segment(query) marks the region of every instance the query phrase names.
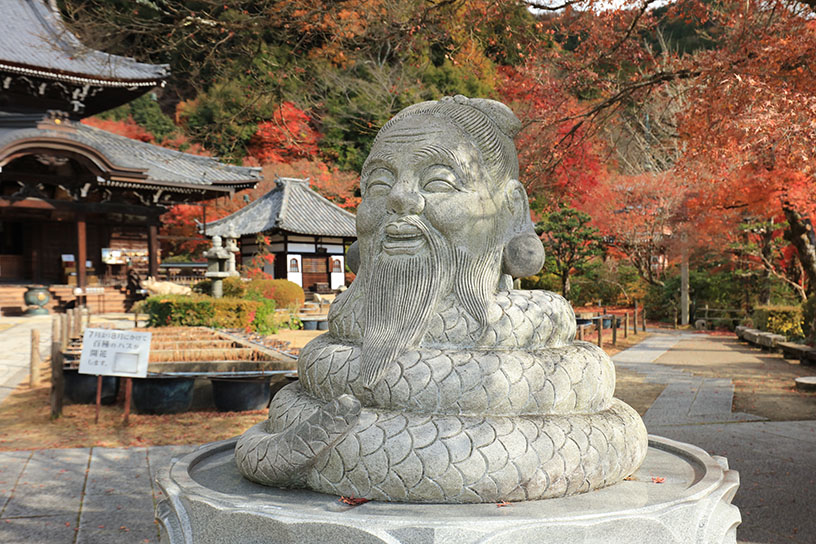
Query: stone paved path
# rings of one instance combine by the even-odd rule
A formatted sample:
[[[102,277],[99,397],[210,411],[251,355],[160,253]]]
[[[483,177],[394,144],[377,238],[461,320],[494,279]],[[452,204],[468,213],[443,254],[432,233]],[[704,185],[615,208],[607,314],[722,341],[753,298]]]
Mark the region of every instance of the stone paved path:
[[[30,356],[31,330],[35,328],[40,331],[40,352],[44,358],[50,353],[51,320],[49,316],[38,316],[25,318],[14,318],[2,317],[3,321],[10,321],[15,324],[10,328],[0,332],[0,404],[17,385],[28,378]]]
[[[812,421],[766,422],[756,415],[732,412],[733,384],[729,378],[701,378],[664,362],[669,361],[717,366],[723,349],[734,350],[698,334],[663,334],[657,333],[636,346],[614,356],[615,366],[643,374],[648,382],[668,384],[643,417],[650,433],[697,445],[712,454],[727,457],[730,467],[740,472],[741,485],[733,502],[740,508],[743,521],[738,530],[739,541],[744,544],[816,543],[816,440],[816,404]],[[684,351],[681,340],[692,339],[709,345],[711,349]]]
[[[699,339],[701,335],[691,334],[657,334],[651,336],[639,344],[612,357],[616,367],[634,371],[645,376],[646,382],[668,384],[643,417],[646,426],[673,424],[716,423],[763,420],[764,418],[744,413],[732,413],[732,407],[734,388],[730,378],[703,378],[695,376],[690,372],[654,362],[685,338]]]
[[[40,353],[42,358],[48,357],[51,349],[51,316],[13,317],[1,316],[0,321],[3,325],[10,323],[11,327],[0,331],[0,404],[17,385],[28,379],[30,356],[31,330],[35,328],[40,331]],[[103,316],[93,316],[92,324],[103,322],[115,323],[117,328],[131,328],[133,324],[132,319],[125,314],[107,314]]]
[[[193,446],[170,446],[166,447],[119,449],[103,448],[0,452],[0,542],[4,544],[62,543],[71,544],[155,543],[159,540],[158,528],[153,519],[154,505],[159,493],[154,484],[155,477],[169,466],[171,459],[193,450]]]

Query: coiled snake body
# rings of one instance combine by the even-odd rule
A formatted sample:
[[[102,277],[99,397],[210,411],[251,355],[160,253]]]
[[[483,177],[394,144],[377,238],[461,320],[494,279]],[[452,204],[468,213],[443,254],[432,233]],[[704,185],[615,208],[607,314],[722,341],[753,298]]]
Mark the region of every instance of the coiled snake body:
[[[471,349],[451,349],[451,345],[472,333],[476,326],[451,307],[439,313],[442,326],[431,327],[421,347],[406,351],[390,366],[382,380],[368,388],[361,377],[360,335],[358,315],[332,310],[330,332],[310,342],[302,351],[298,363],[300,381],[281,390],[271,404],[269,418],[248,430],[237,443],[236,459],[240,472],[253,481],[281,487],[305,487],[325,493],[389,501],[462,503],[531,500],[569,495],[611,485],[632,473],[641,464],[647,449],[646,430],[636,411],[614,397],[614,365],[605,353],[590,343],[570,341],[575,332],[574,315],[567,301],[548,292],[504,291],[498,294],[487,334]]]

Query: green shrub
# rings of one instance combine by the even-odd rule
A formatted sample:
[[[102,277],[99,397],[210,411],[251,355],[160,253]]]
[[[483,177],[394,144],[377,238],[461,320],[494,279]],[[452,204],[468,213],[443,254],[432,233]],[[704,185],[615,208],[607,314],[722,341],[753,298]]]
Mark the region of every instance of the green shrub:
[[[258,291],[249,289],[245,294],[245,298],[257,303],[258,307],[253,317],[251,325],[252,330],[260,334],[268,335],[277,333],[280,325],[275,311],[276,305],[274,300],[266,298]]]
[[[281,279],[255,279],[246,284],[246,295],[249,299],[258,300],[258,295],[263,299],[273,300],[276,308],[300,308],[306,299],[302,288],[296,284],[290,281]]]
[[[222,328],[248,328],[256,316],[260,303],[255,301],[232,298],[225,298],[217,299],[201,295],[154,295],[145,300],[144,311],[148,314],[150,326],[204,326]]]
[[[239,277],[228,277],[223,280],[222,285],[222,295],[226,298],[243,298],[246,292],[247,287],[247,283]],[[196,283],[192,287],[192,291],[205,295],[211,295],[212,289],[212,280],[206,279]]]
[[[798,306],[761,306],[754,309],[753,316],[753,320],[755,324],[760,330],[770,332],[787,336],[789,338],[800,338],[804,336],[802,325],[803,319],[802,307]]]

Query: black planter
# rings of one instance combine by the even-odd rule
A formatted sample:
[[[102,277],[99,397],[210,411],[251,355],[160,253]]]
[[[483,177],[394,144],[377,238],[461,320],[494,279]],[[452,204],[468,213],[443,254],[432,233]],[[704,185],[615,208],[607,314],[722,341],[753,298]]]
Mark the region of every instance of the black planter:
[[[169,414],[187,411],[191,405],[193,394],[194,378],[135,378],[133,382],[132,401],[134,409],[140,413],[151,414]]]
[[[77,369],[66,369],[63,371],[64,379],[64,387],[65,395],[71,402],[79,404],[96,404],[97,375],[79,374]],[[116,377],[104,376],[102,382],[101,403],[107,405],[115,403],[119,388],[119,379]]]
[[[306,330],[317,330],[318,324],[317,320],[313,319],[302,319],[303,329]]]
[[[236,378],[215,378],[211,379],[213,387],[213,400],[217,410],[223,412],[255,410],[264,408],[268,405],[270,398],[270,377],[240,379]]]

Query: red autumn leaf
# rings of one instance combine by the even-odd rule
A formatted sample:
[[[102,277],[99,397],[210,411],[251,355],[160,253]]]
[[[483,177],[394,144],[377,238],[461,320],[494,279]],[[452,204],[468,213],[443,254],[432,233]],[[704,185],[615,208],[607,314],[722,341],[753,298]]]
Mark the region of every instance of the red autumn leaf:
[[[341,496],[338,500],[343,503],[348,505],[355,506],[369,502],[369,499],[353,497],[353,496],[349,497]]]

